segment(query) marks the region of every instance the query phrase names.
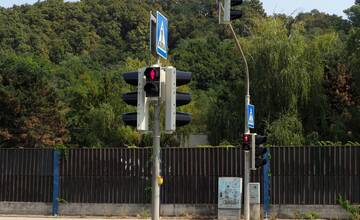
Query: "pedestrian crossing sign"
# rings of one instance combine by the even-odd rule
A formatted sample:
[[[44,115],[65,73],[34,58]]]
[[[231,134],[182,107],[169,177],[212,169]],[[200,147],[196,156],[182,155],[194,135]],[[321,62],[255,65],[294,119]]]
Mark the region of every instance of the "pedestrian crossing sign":
[[[168,21],[166,17],[162,15],[158,10],[157,12],[157,16],[156,35],[156,51],[158,55],[165,59],[167,59],[168,55]]]
[[[252,128],[252,130],[255,126],[255,106],[250,104],[248,104],[247,107],[247,111],[248,115],[247,113],[248,121],[248,128]]]

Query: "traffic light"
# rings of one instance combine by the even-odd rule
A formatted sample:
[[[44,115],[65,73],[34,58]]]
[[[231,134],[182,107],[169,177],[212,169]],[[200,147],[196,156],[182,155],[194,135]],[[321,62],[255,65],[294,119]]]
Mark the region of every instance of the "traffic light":
[[[149,112],[148,110],[149,106],[149,102],[146,96],[144,88],[145,86],[145,78],[144,76],[147,68],[142,68],[135,72],[128,72],[123,74],[123,79],[124,77],[125,82],[131,85],[137,86],[137,92],[131,92],[123,94],[122,97],[125,103],[133,106],[137,106],[137,112],[124,113],[122,116],[122,119],[126,125],[137,127],[137,131],[148,131],[148,124]]]
[[[255,133],[254,137],[255,135],[255,168],[259,168],[265,165],[267,162],[264,158],[264,157],[267,152],[267,148],[266,148],[263,146],[267,140],[267,136],[257,135]]]
[[[225,0],[224,5],[224,19],[223,17],[224,22],[229,22],[232,20],[238,19],[242,17],[242,11],[237,9],[232,8],[241,5],[243,2],[243,0]]]
[[[251,134],[243,134],[242,140],[242,144],[243,150],[248,151],[249,151],[251,147],[250,148],[251,144]]]
[[[160,77],[161,73],[161,68],[159,67],[148,67],[150,68],[146,68],[144,72],[145,80],[144,90],[146,95],[146,97],[160,97],[161,91]]]
[[[190,113],[178,112],[176,111],[176,107],[182,106],[187,104],[191,102],[191,94],[189,93],[177,92],[176,90],[177,86],[181,86],[190,83],[192,76],[192,72],[186,72],[178,70],[173,67],[165,67],[165,84],[166,90],[165,95],[166,93],[165,102],[165,130],[167,133],[171,133],[176,130],[176,127],[184,126],[191,122],[192,117]]]
[[[191,73],[177,70],[173,67],[165,67],[154,66],[140,69],[137,72],[132,72],[124,73],[123,76],[126,82],[131,85],[137,85],[137,92],[130,92],[122,95],[122,99],[128,104],[133,106],[137,106],[137,112],[123,113],[122,118],[126,125],[137,127],[138,131],[148,131],[149,106],[150,100],[155,100],[152,98],[160,98],[160,102],[165,102],[165,113],[166,117],[165,122],[165,132],[170,133],[176,130],[176,127],[184,126],[191,122],[192,117],[190,113],[178,112],[176,111],[176,107],[188,104],[191,100],[191,93],[177,92],[175,87],[187,84],[191,81],[192,75]]]

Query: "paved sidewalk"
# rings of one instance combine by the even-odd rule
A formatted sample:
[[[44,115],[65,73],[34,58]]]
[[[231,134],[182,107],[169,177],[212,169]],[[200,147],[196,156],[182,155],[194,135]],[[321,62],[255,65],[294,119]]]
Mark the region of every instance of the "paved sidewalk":
[[[73,217],[69,216],[60,216],[56,217],[52,216],[22,216],[18,215],[14,216],[8,215],[0,215],[0,220],[52,220],[56,219],[71,220],[87,220],[85,219],[94,220],[107,220],[111,219],[116,220],[149,220],[152,218],[148,218],[124,217],[103,217],[83,216],[77,216]],[[192,219],[192,218],[186,217],[162,217],[161,220],[174,220],[178,219],[181,220]],[[209,220],[214,218],[209,217],[206,217],[202,218],[193,218],[193,219]]]

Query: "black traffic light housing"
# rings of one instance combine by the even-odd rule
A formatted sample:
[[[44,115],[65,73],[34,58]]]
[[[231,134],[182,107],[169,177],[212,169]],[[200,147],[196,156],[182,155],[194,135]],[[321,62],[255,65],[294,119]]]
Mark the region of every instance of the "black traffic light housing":
[[[122,96],[122,100],[123,98],[124,102],[132,106],[136,106],[137,104],[137,94],[138,96],[137,92],[132,92],[128,93],[124,93]]]
[[[185,105],[191,102],[191,93],[179,92],[177,91],[177,87],[180,86],[185,85],[191,82],[192,74],[191,72],[187,72],[179,70],[171,66],[167,66],[169,67],[164,67],[165,73],[165,132],[170,134],[176,131],[176,127],[184,126],[190,123],[192,118],[191,113],[179,112],[177,111],[177,107]]]
[[[136,86],[138,85],[138,72],[125,72],[127,73],[123,73],[123,77],[126,83]],[[136,120],[137,112],[132,112],[130,113],[125,113],[122,115],[122,119],[126,125],[133,126],[137,127],[136,126],[137,118]],[[124,93],[122,96],[122,100],[123,98],[124,102],[132,106],[137,106],[137,92],[128,92],[130,93]]]
[[[260,135],[256,135],[255,138],[255,167],[258,168],[259,168],[265,165],[267,162],[264,158],[265,154],[267,153],[268,149],[263,146],[266,142],[267,140],[267,136]]]
[[[238,19],[242,17],[243,14],[241,10],[237,7],[243,4],[243,0],[223,0],[224,4],[222,4],[222,1],[218,1],[219,3],[219,24],[230,24],[232,20]],[[221,13],[223,10],[223,16]]]
[[[124,77],[125,82],[131,85],[137,86],[137,92],[131,92],[123,94],[122,98],[124,102],[132,106],[136,106],[136,112],[124,113],[122,115],[122,119],[126,125],[132,126],[136,127],[138,131],[143,132],[148,131],[149,111],[148,112],[149,103],[147,99],[144,89],[145,83],[145,70],[148,68],[141,68],[136,72],[128,72],[123,74],[123,79]],[[156,78],[156,74],[152,73],[154,81]],[[150,89],[151,93],[154,89]]]
[[[129,113],[123,113],[122,115],[122,119],[125,124],[129,126],[136,127],[137,125],[137,112],[131,112]]]
[[[149,67],[144,71],[144,75],[146,80],[144,87],[144,92],[145,90],[146,97],[159,97],[160,95],[160,67]]]
[[[248,151],[251,149],[251,134],[243,134],[242,139],[242,146],[243,150]]]
[[[192,73],[178,70],[176,70],[176,86],[180,86],[185,85],[191,82],[192,77]],[[180,112],[176,112],[176,125],[177,127],[186,125],[190,123],[192,119],[192,115],[189,113]],[[191,94],[189,93],[180,92],[176,92],[176,107],[182,106],[190,103],[191,101]]]
[[[241,10],[233,9],[232,7],[238,6],[242,4],[243,2],[243,0],[231,0],[230,18],[230,20],[233,20],[238,19],[242,17],[242,12]]]
[[[170,116],[174,115],[171,119],[177,127],[183,126],[189,124],[192,119],[191,113],[177,112],[176,107],[185,105],[191,102],[191,93],[177,92],[175,87],[189,84],[192,77],[192,73],[178,70],[172,67],[163,67],[163,70],[159,66],[152,67],[146,67],[138,70],[138,72],[128,72],[123,74],[124,81],[131,85],[137,86],[137,92],[129,92],[122,95],[124,102],[132,106],[137,106],[137,112],[131,112],[122,114],[122,119],[126,125],[137,127],[138,130],[142,131],[146,131],[148,127],[147,125],[148,117],[148,103],[149,98],[155,97],[156,98],[162,95],[161,89],[165,89],[165,99],[169,106],[173,108]],[[161,88],[161,71],[164,71],[167,85],[166,88]],[[170,77],[171,70],[174,73],[173,77]],[[169,95],[173,93],[173,96]]]

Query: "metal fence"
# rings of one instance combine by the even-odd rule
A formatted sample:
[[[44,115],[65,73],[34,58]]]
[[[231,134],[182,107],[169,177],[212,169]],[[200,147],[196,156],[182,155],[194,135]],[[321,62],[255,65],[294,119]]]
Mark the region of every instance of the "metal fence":
[[[51,201],[53,185],[52,184],[53,177],[52,154],[52,150],[46,149],[0,149],[0,201],[48,202]]]
[[[337,199],[339,195],[355,203],[360,203],[360,147],[282,147],[280,148],[271,148],[271,154],[272,158],[271,163],[271,203],[276,204],[337,204]]]
[[[340,195],[354,203],[360,203],[360,147],[270,147],[271,157],[271,181],[270,192],[272,204],[337,204],[336,198]],[[151,148],[138,148],[132,149],[118,148],[116,149],[71,149],[62,154],[60,165],[60,201],[91,203],[145,203],[150,202],[151,194]],[[243,177],[243,153],[241,148],[233,148],[213,147],[211,148],[163,148],[161,152],[162,160],[162,173],[164,180],[161,190],[161,203],[216,204],[217,200],[218,177],[224,177],[228,176]],[[52,195],[52,150],[46,149],[0,149],[0,201],[37,201],[50,202]],[[252,181],[261,181],[260,171],[252,173]]]

